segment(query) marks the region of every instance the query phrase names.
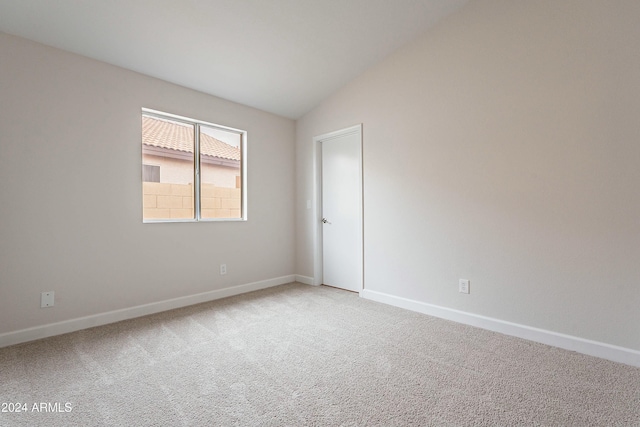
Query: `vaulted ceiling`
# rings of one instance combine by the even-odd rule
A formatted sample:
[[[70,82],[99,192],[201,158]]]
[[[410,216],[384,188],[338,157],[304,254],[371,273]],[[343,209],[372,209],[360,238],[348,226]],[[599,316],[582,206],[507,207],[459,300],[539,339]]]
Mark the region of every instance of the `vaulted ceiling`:
[[[462,6],[470,0],[54,0],[0,0],[0,31],[29,39],[290,118],[299,118],[340,87]]]

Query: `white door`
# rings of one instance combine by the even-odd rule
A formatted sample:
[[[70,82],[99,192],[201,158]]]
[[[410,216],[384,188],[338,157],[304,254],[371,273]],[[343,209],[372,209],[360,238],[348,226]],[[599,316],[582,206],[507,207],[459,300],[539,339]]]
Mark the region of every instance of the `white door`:
[[[322,262],[323,284],[358,292],[363,288],[362,194],[361,149],[361,128],[356,127],[332,133],[330,137],[320,140],[322,156]]]

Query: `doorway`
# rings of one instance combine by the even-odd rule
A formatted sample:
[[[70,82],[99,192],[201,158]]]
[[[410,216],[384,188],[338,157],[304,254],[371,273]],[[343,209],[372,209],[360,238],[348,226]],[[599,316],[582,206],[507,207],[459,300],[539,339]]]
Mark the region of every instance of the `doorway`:
[[[364,288],[363,271],[363,232],[362,125],[357,125],[352,127],[325,134],[314,138],[316,161],[316,215],[315,284],[322,284],[351,291],[359,292]]]

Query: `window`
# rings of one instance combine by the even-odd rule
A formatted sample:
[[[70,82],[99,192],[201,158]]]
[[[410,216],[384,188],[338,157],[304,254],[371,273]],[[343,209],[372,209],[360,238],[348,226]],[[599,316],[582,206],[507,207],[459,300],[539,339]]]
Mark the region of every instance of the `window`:
[[[143,182],[160,182],[160,166],[149,165],[143,164]]]
[[[246,132],[223,126],[147,109],[142,109],[142,154],[143,222],[236,220],[246,220]]]

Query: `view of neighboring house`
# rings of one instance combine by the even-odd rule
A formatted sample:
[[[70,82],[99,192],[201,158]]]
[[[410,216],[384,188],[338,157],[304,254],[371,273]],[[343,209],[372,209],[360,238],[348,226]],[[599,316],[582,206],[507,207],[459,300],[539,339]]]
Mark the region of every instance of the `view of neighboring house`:
[[[144,219],[185,219],[194,218],[194,167],[195,125],[142,115],[142,161],[143,165]],[[201,125],[199,129],[201,184],[201,218],[241,218],[241,135],[239,134]]]

